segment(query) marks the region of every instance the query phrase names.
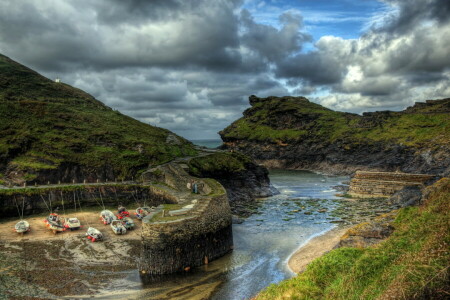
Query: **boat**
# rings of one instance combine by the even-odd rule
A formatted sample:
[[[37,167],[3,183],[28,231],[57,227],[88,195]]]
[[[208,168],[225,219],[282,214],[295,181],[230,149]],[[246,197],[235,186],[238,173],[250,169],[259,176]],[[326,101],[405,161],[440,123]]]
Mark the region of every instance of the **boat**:
[[[113,231],[116,235],[123,234],[121,235],[126,234],[127,230],[125,226],[123,225],[122,220],[113,220],[110,225]]]
[[[135,224],[133,220],[129,217],[125,217],[122,219],[122,223],[127,230],[133,229],[135,226]]]
[[[61,219],[57,213],[51,213],[44,221],[46,227],[52,231],[55,235],[58,232],[62,232],[66,230],[66,229],[62,223]]]
[[[153,209],[149,207],[143,206],[145,207],[138,207],[135,212],[135,216],[139,219],[141,220],[151,212],[153,211]]]
[[[116,214],[117,219],[121,220],[126,217],[129,217],[130,214],[129,213],[126,209],[125,207],[121,206],[119,206],[117,216]]]
[[[91,240],[91,242],[95,242],[98,241],[103,240],[103,235],[100,231],[95,228],[91,227],[89,227],[85,235],[86,235],[89,240]]]
[[[31,230],[30,226],[28,222],[24,220],[21,220],[15,224],[15,231],[18,233],[23,235],[25,233],[30,231]]]
[[[71,231],[76,230],[81,228],[81,224],[78,218],[66,218],[64,221],[64,226],[66,229],[70,229]]]
[[[100,219],[103,223],[105,225],[111,224],[111,222],[117,219],[113,212],[112,212],[109,210],[102,210],[100,214]]]

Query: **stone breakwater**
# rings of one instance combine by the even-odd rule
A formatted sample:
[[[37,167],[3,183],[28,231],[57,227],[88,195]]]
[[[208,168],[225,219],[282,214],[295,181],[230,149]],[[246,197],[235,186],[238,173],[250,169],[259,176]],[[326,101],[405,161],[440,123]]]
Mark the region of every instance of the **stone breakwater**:
[[[157,184],[164,184],[168,195],[177,195],[179,207],[175,210],[163,210],[152,214],[143,219],[142,230],[142,240],[143,246],[139,265],[139,269],[142,275],[157,275],[185,271],[189,271],[191,268],[207,264],[212,260],[222,256],[233,249],[233,241],[231,223],[231,211],[225,189],[216,181],[211,179],[202,179],[189,176],[183,168],[184,164],[171,164],[166,166],[159,167],[144,174],[144,178]],[[194,194],[187,187],[195,184],[199,187],[198,193]]]
[[[435,175],[419,174],[412,174],[396,172],[379,172],[357,171],[351,180],[348,194],[354,197],[390,197],[404,188],[407,187],[415,186],[420,188],[424,186],[426,182],[435,178]]]

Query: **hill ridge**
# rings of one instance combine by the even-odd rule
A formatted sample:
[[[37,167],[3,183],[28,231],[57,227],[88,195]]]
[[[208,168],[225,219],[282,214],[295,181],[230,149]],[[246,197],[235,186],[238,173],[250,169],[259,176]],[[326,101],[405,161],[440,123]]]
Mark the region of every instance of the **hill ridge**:
[[[85,92],[64,83],[57,83],[18,63],[3,55],[0,56],[0,184],[18,184],[35,182],[40,183],[63,181],[68,182],[99,178],[103,180],[137,177],[140,171],[147,168],[149,164],[159,164],[181,156],[190,155],[197,153],[193,144],[166,129],[155,127],[141,122],[112,109]]]
[[[275,97],[259,98],[251,95],[250,100],[251,107],[243,112],[243,117],[237,120],[219,133],[224,143],[224,148],[242,151],[268,167],[319,170],[331,173],[349,174],[359,169],[384,171],[429,172],[436,174],[448,174],[450,162],[448,158],[450,139],[450,98],[420,102],[400,112],[390,111],[383,111],[363,113],[363,115],[334,111],[312,102],[303,97]]]

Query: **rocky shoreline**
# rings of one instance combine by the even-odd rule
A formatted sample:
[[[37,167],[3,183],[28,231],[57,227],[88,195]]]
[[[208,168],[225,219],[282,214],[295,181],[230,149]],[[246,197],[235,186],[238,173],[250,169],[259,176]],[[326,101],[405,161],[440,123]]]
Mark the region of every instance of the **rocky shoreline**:
[[[423,197],[421,190],[416,187],[406,187],[389,198],[356,199],[358,198],[342,200],[348,203],[335,210],[334,214],[340,215],[344,222],[341,223],[336,227],[318,236],[313,238],[304,245],[301,245],[290,257],[288,261],[288,267],[295,273],[300,273],[306,270],[307,265],[315,259],[320,257],[332,250],[337,248],[346,247],[364,248],[373,246],[381,242],[390,236],[394,230],[393,223],[398,213],[398,208],[419,205]],[[375,214],[370,214],[370,212],[375,212]]]

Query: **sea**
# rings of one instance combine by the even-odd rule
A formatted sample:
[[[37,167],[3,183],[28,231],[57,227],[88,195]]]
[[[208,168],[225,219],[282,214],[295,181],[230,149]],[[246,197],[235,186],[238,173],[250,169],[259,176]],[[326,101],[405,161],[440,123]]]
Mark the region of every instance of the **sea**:
[[[216,148],[222,145],[222,140],[220,139],[192,139],[194,140],[189,140],[196,145],[212,149]]]

